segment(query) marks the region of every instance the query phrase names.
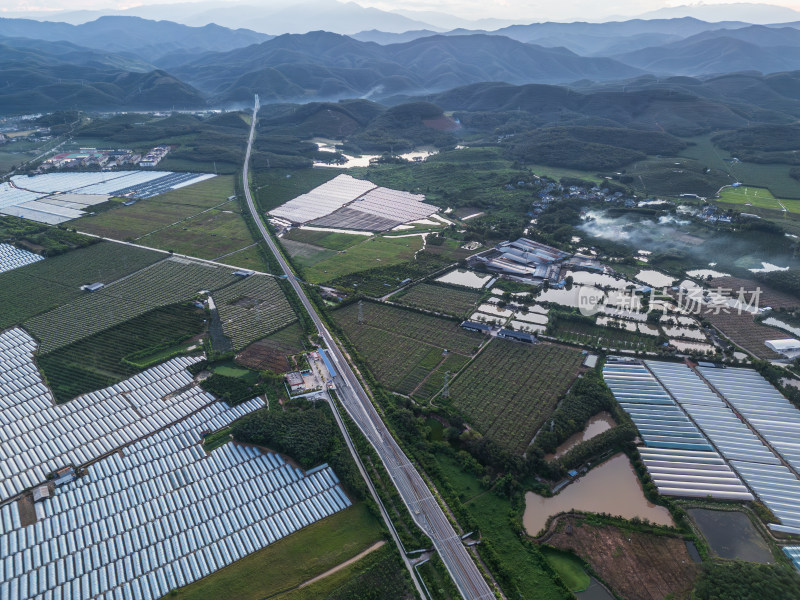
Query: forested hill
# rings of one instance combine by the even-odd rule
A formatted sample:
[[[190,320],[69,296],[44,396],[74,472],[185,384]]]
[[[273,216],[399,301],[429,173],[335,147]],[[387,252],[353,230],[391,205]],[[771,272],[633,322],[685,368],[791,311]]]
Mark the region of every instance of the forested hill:
[[[202,95],[191,86],[143,61],[101,51],[88,49],[66,43],[45,42],[19,38],[0,38],[0,113],[19,113],[65,109],[100,110],[127,108],[153,109],[166,108],[201,108],[207,103]]]
[[[611,59],[582,57],[564,48],[546,48],[518,42],[502,36],[434,36],[386,46],[325,32],[315,32],[301,35],[284,35],[249,48],[203,56],[171,72],[220,101],[242,100],[257,92],[265,100],[297,100],[305,98],[330,98],[368,95],[377,98],[399,93],[440,91],[461,85],[482,81],[504,81],[514,83],[540,82],[557,83],[586,79],[599,81],[631,77],[640,74],[639,70]]]

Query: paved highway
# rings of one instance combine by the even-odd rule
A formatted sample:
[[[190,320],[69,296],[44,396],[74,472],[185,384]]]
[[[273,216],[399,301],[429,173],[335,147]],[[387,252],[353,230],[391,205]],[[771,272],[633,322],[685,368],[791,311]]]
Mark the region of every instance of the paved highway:
[[[334,379],[339,397],[345,409],[376,450],[385,467],[417,525],[429,536],[463,598],[470,600],[490,600],[495,596],[438,503],[419,474],[392,437],[332,336],[321,319],[266,229],[253,201],[249,184],[249,165],[259,103],[256,97],[243,172],[243,185],[248,206],[254,220],[262,235],[324,340],[338,373]]]

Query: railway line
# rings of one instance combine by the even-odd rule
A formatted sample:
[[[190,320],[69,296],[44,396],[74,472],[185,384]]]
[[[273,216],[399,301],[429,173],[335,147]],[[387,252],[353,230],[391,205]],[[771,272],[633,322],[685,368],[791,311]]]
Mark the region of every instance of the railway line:
[[[256,96],[252,117],[251,127],[243,170],[243,185],[249,210],[260,232],[318,330],[337,369],[337,374],[334,380],[341,402],[348,414],[373,446],[417,525],[429,537],[464,600],[488,600],[496,597],[425,482],[394,439],[375,409],[370,399],[345,358],[334,338],[321,319],[271,237],[256,208],[249,188],[249,164],[259,104]],[[349,438],[345,429],[344,434],[349,443]]]

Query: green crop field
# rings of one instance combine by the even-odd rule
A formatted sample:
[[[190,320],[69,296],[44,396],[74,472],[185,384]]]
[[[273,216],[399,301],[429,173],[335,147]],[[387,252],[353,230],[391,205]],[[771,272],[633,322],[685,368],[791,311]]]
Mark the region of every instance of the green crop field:
[[[83,248],[0,274],[0,329],[6,328],[80,297],[86,293],[79,289],[81,285],[96,282],[110,283],[165,258],[165,254],[115,243],[105,242]]]
[[[549,178],[558,181],[562,178],[575,178],[596,183],[600,183],[604,180],[593,172],[567,168],[562,168],[543,165],[531,164],[533,165],[525,165],[529,168],[537,175]]]
[[[719,200],[722,203],[743,205],[737,208],[746,213],[748,205],[778,211],[786,211],[800,214],[800,200],[783,199],[775,198],[769,189],[746,186],[741,186],[736,188],[728,187],[722,190]],[[796,185],[800,186],[800,182]]]
[[[264,275],[252,275],[247,278],[223,289],[213,295],[220,317],[225,335],[231,340],[234,350],[239,351],[249,344],[285,327],[298,319],[275,278]]]
[[[775,197],[800,199],[800,183],[789,175],[791,165],[779,163],[770,163],[766,164],[746,162],[732,162],[730,153],[713,145],[709,135],[689,139],[694,144],[681,152],[681,156],[693,158],[703,165],[725,174],[728,184],[739,181],[747,185],[768,188]]]
[[[364,504],[360,503],[310,525],[194,583],[179,589],[175,595],[168,595],[163,598],[177,598],[181,600],[204,600],[230,598],[241,600],[260,600],[289,592],[301,584],[325,572],[360,553],[381,539],[381,528],[376,519]]]
[[[399,264],[412,260],[416,252],[422,248],[422,237],[416,236],[407,238],[397,238],[379,237],[369,238],[359,244],[308,267],[303,270],[303,276],[309,283],[320,283],[327,282],[340,277],[378,267],[385,267]]]
[[[302,271],[319,263],[336,255],[336,251],[327,249],[314,245],[289,239],[284,236],[280,241],[284,249],[291,259],[293,263],[299,267]]]
[[[34,317],[24,323],[25,328],[40,341],[40,352],[46,354],[145,313],[155,308],[184,301],[192,298],[201,290],[215,290],[238,281],[229,269],[186,260],[168,259],[137,272],[124,279],[93,293],[83,292],[69,302],[47,312]]]
[[[374,297],[382,297],[399,288],[401,282],[408,278],[417,280],[456,263],[445,248],[445,253],[435,252],[443,248],[439,246],[429,246],[423,251],[419,252],[414,260],[400,263],[390,266],[370,268],[337,278],[329,283],[334,286],[359,292]]]
[[[378,381],[389,388],[403,394],[412,394],[433,370],[443,381],[443,372],[440,368],[444,362],[452,372],[456,369],[458,360],[465,362],[484,340],[482,335],[461,329],[456,322],[377,303],[367,302],[363,304],[364,321],[360,324],[357,320],[358,305],[353,304],[332,313],[334,320],[366,361]],[[437,390],[435,378],[422,393],[423,397],[431,395]],[[461,359],[452,359],[452,355],[459,355]],[[445,349],[449,350],[449,355],[444,354]]]
[[[291,200],[332,179],[341,173],[335,169],[261,169],[254,172],[251,183],[255,201],[262,212],[267,212]]]
[[[590,579],[588,575],[584,570],[582,561],[576,556],[571,553],[546,547],[540,550],[550,565],[558,574],[567,587],[574,592],[584,591],[590,585]]]
[[[234,194],[233,176],[218,176],[193,185],[173,190],[155,197],[138,201],[132,205],[119,207],[74,221],[73,224],[78,230],[115,239],[135,239],[170,226],[177,222],[199,214],[203,211],[228,202],[228,197]]]
[[[421,163],[399,164],[380,164],[348,170],[353,176],[366,178],[379,185],[393,189],[425,194],[427,201],[441,207],[495,207],[497,212],[505,211],[503,207],[516,206],[519,201],[529,201],[531,192],[524,190],[505,190],[505,184],[521,180],[530,181],[530,174],[527,169],[515,168],[512,161],[504,158],[502,149],[495,147],[479,147],[440,152]]]
[[[511,452],[522,453],[577,376],[583,359],[580,351],[562,346],[544,343],[532,345],[497,339],[490,343],[450,386],[450,395],[454,404],[480,432],[496,441]]]
[[[186,338],[200,334],[204,331],[205,312],[189,304],[168,306],[156,309],[50,353],[37,356],[37,361],[58,402],[65,402],[81,394],[112,385],[142,370],[124,362],[125,358],[133,353],[164,345],[177,344]]]
[[[367,236],[362,235],[306,229],[295,228],[284,235],[284,239],[287,239],[312,245],[331,250],[344,250],[364,241]]]
[[[218,176],[213,178],[125,206],[119,200],[116,207],[75,221],[74,226],[81,231],[119,240],[134,240],[143,245],[210,260],[244,249],[254,243],[251,234],[243,217],[237,200],[228,200],[234,193],[234,176]],[[255,266],[259,269],[264,267],[260,259]]]
[[[365,598],[403,600],[414,598],[411,583],[404,568],[392,545],[386,544],[371,553],[314,583],[274,597],[275,600],[343,600]]]
[[[413,287],[406,292],[392,298],[392,300],[406,305],[442,313],[462,318],[469,316],[482,296],[482,292],[435,284],[423,283]]]
[[[219,257],[217,262],[251,270],[263,271],[265,267],[263,256],[258,244],[252,244],[244,249]]]
[[[240,213],[238,202],[234,200],[218,209],[207,210],[200,214],[189,218],[175,225],[138,238],[137,243],[147,246],[171,251],[208,260],[215,260],[249,246],[254,242],[246,223]],[[263,264],[257,264],[257,270],[263,270]]]

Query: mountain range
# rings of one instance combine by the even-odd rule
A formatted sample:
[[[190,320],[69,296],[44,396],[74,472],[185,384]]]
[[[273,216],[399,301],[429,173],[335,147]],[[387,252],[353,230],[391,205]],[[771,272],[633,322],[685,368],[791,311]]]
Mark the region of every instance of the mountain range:
[[[693,18],[638,20],[603,23],[542,23],[507,26],[492,32],[460,30],[438,33],[431,30],[415,30],[400,34],[372,31],[349,36],[322,31],[273,37],[248,29],[229,29],[218,25],[190,26],[171,22],[112,16],[79,25],[0,18],[0,110],[12,112],[55,109],[65,105],[96,109],[225,106],[250,101],[254,92],[270,102],[363,97],[377,100],[433,94],[476,83],[497,82],[514,85],[537,84],[568,84],[575,88],[636,81],[649,74],[675,83],[674,75],[705,79],[736,72],[778,73],[800,70],[800,22],[764,26],[738,22],[708,23]]]
[[[609,14],[613,6],[601,3],[589,4],[576,2],[529,7],[509,4],[487,5],[482,12],[491,16],[483,19],[473,10],[467,16],[432,10],[412,10],[397,8],[384,10],[363,6],[351,0],[317,0],[256,2],[252,0],[229,0],[223,4],[218,0],[185,1],[178,3],[137,3],[127,8],[99,10],[75,10],[70,0],[49,0],[44,11],[41,6],[30,10],[4,10],[4,17],[43,19],[79,24],[109,15],[141,17],[147,19],[172,21],[187,25],[200,26],[212,23],[233,28],[250,28],[266,34],[301,33],[322,29],[337,33],[349,34],[372,29],[396,33],[417,29],[425,29],[442,32],[459,28],[490,31],[513,24],[525,24],[539,19],[566,22],[582,19],[594,22],[636,19],[675,19],[690,17],[710,22],[739,21],[758,24],[787,22],[800,20],[800,12],[786,7],[759,3],[692,4],[659,9],[643,14],[628,10],[624,16]],[[504,12],[502,19],[495,17]]]

